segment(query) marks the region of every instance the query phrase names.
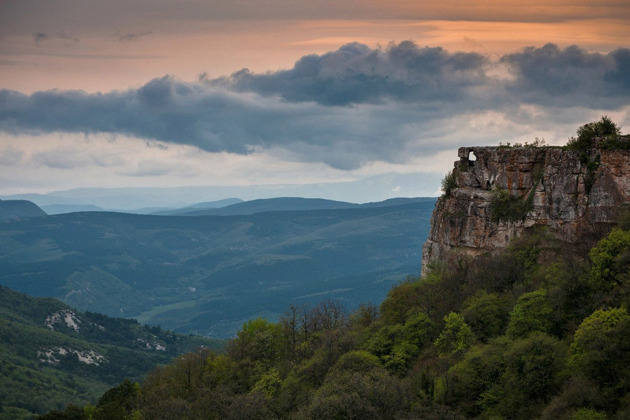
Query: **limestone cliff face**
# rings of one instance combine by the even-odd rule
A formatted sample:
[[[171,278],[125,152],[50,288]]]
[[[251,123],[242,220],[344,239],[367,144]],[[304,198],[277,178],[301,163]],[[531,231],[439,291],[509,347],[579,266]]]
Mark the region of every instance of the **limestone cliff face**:
[[[503,248],[514,238],[537,225],[547,226],[549,231],[558,238],[570,244],[577,244],[587,235],[615,222],[622,205],[630,203],[630,150],[606,150],[568,151],[557,148],[547,148],[464,147],[459,149],[459,160],[455,162],[453,173],[457,186],[438,200],[431,221],[431,231],[423,249],[422,269],[425,273],[427,264],[445,257],[453,251],[473,256]],[[522,209],[522,213],[516,217],[497,220],[496,199],[494,209],[491,203],[500,191]]]

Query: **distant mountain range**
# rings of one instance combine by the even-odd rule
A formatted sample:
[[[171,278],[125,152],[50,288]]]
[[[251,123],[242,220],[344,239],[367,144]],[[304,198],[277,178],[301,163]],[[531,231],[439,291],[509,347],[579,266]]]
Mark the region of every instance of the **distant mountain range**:
[[[325,200],[284,198],[238,203],[215,210],[219,215],[181,217],[99,212],[85,212],[21,219],[0,223],[0,283],[32,295],[56,297],[80,309],[104,313],[113,316],[133,317],[144,322],[181,332],[224,338],[233,335],[246,320],[260,316],[275,319],[291,304],[313,304],[326,299],[338,299],[352,309],[362,302],[380,302],[393,284],[420,271],[421,248],[428,235],[429,221],[435,202],[433,198],[391,200],[361,205]]]
[[[119,383],[126,378],[138,380],[155,367],[168,362],[174,357],[202,346],[220,348],[224,343],[193,336],[175,334],[156,327],[141,326],[134,320],[107,317],[99,314],[79,311],[55,299],[45,298],[34,298],[0,286],[0,379],[0,419],[32,418],[34,414],[42,414],[52,409],[62,409],[68,404],[93,404],[105,390]]]
[[[164,210],[149,212],[138,212],[143,214],[164,215],[184,215],[201,211],[209,209],[214,209],[221,208],[238,204],[243,202],[243,200],[236,198],[230,198],[222,200],[207,202],[203,202],[182,208],[178,208],[169,210]]]
[[[219,205],[203,208],[201,204],[194,206],[168,212],[169,215],[190,216],[221,216],[250,215],[263,212],[286,211],[330,210],[382,207],[425,202],[435,202],[434,198],[400,198],[387,200],[382,202],[374,203],[358,204],[332,200],[308,198],[286,197],[278,197],[280,198],[251,200],[243,202],[241,199],[237,203],[225,206]],[[164,212],[160,212],[152,214],[164,214]]]
[[[122,211],[132,213],[147,214],[193,206],[197,203],[214,202],[235,197],[248,201],[258,199],[267,199],[277,197],[310,197],[357,203],[363,203],[371,201],[381,201],[392,196],[392,191],[404,197],[439,195],[436,187],[442,178],[441,174],[412,173],[404,174],[389,173],[366,178],[359,181],[335,182],[308,184],[270,184],[246,186],[213,186],[163,187],[79,188],[38,194],[34,193],[5,195],[0,195],[1,200],[29,200],[48,211],[47,206],[57,205],[82,206],[93,206],[108,211]]]

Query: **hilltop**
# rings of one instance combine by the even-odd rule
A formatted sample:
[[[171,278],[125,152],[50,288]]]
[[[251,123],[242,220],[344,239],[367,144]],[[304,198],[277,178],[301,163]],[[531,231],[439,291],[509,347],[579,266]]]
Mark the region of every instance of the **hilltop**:
[[[46,216],[46,213],[40,208],[32,202],[25,200],[0,200],[0,221],[5,220]]]

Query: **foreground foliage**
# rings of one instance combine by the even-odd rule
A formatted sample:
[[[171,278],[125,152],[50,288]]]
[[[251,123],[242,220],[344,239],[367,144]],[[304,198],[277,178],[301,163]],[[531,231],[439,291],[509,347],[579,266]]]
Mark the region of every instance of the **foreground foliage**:
[[[45,419],[79,418],[210,419],[320,419],[324,418],[375,419],[423,418],[428,419],[498,418],[588,419],[627,418],[630,413],[630,318],[627,309],[630,299],[630,230],[622,224],[600,240],[588,253],[558,245],[541,229],[514,242],[504,253],[470,260],[459,258],[435,267],[423,278],[410,278],[391,289],[381,306],[364,305],[348,315],[338,302],[328,301],[314,307],[290,307],[277,324],[259,318],[245,323],[222,355],[202,348],[150,373],[139,386],[127,381],[107,393],[97,405],[48,413]]]

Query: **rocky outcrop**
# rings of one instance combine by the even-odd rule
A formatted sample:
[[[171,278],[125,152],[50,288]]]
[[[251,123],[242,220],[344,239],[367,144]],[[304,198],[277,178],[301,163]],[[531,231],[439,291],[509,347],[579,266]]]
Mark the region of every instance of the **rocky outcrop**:
[[[432,216],[430,235],[423,248],[422,268],[424,273],[429,263],[442,259],[455,252],[473,256],[503,248],[514,238],[537,225],[547,226],[550,233],[567,244],[577,244],[585,238],[615,223],[622,207],[630,202],[630,150],[598,150],[572,151],[549,147],[500,147],[462,147],[458,152],[459,157],[452,172],[455,187],[439,198]]]

